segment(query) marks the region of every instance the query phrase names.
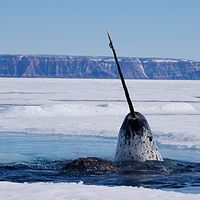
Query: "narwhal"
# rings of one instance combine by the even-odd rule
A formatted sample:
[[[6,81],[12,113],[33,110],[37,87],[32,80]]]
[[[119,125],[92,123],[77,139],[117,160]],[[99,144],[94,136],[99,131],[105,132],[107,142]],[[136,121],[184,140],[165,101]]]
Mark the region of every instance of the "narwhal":
[[[114,161],[93,157],[80,158],[70,161],[64,165],[62,169],[67,173],[71,175],[80,176],[84,176],[108,174],[115,174],[113,173],[121,174],[129,172],[144,174],[157,174],[164,173],[166,174],[192,172],[200,172],[200,167],[199,163],[194,163],[165,159],[163,163],[158,161],[163,161],[162,157],[158,150],[156,143],[153,139],[151,130],[149,125],[145,117],[139,112],[135,111],[131,100],[129,94],[118,60],[111,38],[108,32],[109,45],[113,52],[117,67],[128,104],[130,111],[125,118],[119,132],[117,146]]]
[[[107,30],[107,34],[109,39],[109,46],[112,50],[114,57],[118,70],[121,81],[129,107],[130,113],[128,113],[124,120],[119,132],[117,146],[114,161],[118,162],[125,161],[145,161],[152,160],[163,161],[162,157],[158,150],[158,148],[153,138],[151,130],[149,125],[145,117],[139,112],[135,111],[124,79],[120,66],[115,49],[112,42],[111,37],[108,31]]]
[[[138,162],[149,161],[153,160],[158,161],[163,161],[161,154],[159,153],[157,145],[153,139],[151,130],[149,125],[145,117],[140,113],[135,111],[125,82],[115,50],[109,32],[107,32],[109,40],[109,45],[112,50],[114,57],[118,70],[121,81],[123,87],[130,111],[125,118],[119,132],[116,151],[114,159],[114,162],[94,157],[80,158],[72,161],[68,163],[63,167],[66,172],[78,174],[79,173],[86,175],[91,174],[96,174],[121,172],[126,171],[126,166],[124,169],[124,164],[129,164],[132,160],[133,171],[137,169]],[[166,166],[162,165],[158,171],[162,171],[162,169],[168,171]],[[156,161],[155,165],[150,164],[157,169],[158,164]],[[144,169],[145,166],[141,165],[141,169]],[[150,167],[148,164],[145,169]],[[136,166],[133,164],[136,163]]]

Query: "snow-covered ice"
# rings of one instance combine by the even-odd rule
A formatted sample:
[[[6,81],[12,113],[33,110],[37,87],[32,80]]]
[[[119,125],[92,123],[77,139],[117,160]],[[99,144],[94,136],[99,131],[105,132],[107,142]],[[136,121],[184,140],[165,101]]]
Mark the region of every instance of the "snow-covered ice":
[[[119,129],[125,116],[128,112],[128,108],[121,85],[120,80],[75,79],[12,79],[2,78],[0,81],[1,86],[0,91],[0,128],[1,132],[17,132],[51,134],[82,135],[90,135],[112,137],[117,137]],[[200,95],[199,91],[200,85],[200,81],[176,81],[168,80],[164,81],[154,80],[127,80],[128,87],[136,110],[141,112],[145,115],[149,122],[156,139],[159,143],[192,146],[200,148],[199,128],[200,112]]]
[[[200,194],[187,194],[172,192],[167,192],[159,190],[155,190],[133,187],[122,186],[118,187],[111,187],[101,186],[85,185],[81,183],[75,184],[77,183],[37,183],[31,184],[23,183],[25,184],[18,183],[0,182],[0,195],[1,199],[6,200],[37,200],[41,199],[50,200],[94,200],[100,200],[104,199],[109,200],[120,200],[124,199],[129,200],[144,200],[148,199],[161,200],[159,199],[166,200],[200,200]]]

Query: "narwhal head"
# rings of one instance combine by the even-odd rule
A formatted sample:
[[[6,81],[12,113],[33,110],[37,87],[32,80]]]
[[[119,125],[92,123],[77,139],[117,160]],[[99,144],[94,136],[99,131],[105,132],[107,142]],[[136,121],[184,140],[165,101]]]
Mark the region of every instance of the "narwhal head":
[[[133,117],[131,113],[130,113],[126,116],[120,129],[122,131],[123,131],[125,141],[124,142],[128,145],[132,144],[131,143],[131,138],[132,140],[135,136],[136,135],[140,137],[142,137],[144,136],[144,132],[151,132],[150,129],[150,127],[146,119],[141,113],[137,112],[135,112],[135,116]],[[152,139],[152,136],[150,135],[148,135],[149,140],[151,143]]]
[[[163,160],[159,152],[156,144],[154,140],[153,139],[152,133],[149,125],[145,117],[141,113],[137,112],[135,112],[135,116],[134,118],[130,112],[125,118],[123,122],[119,132],[116,151],[114,160],[117,162],[126,161],[139,161],[156,160],[161,161]]]
[[[109,33],[107,32],[110,43],[109,42],[109,47],[112,49],[113,53],[117,66],[122,85],[125,93],[126,98],[129,108],[130,112],[125,118],[119,132],[117,145],[115,157],[115,161],[138,161],[157,160],[162,161],[162,158],[154,141],[152,135],[150,127],[146,119],[141,113],[137,112],[136,113],[129,95],[128,89],[125,82],[117,57],[111,38]]]

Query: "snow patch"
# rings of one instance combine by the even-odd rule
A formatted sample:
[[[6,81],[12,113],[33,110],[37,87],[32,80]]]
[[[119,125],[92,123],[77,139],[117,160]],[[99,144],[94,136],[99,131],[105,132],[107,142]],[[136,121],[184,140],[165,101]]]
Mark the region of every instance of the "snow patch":
[[[77,183],[35,183],[31,184],[23,183],[25,184],[20,183],[0,182],[0,199],[7,200],[28,200],[26,199],[33,200],[37,199],[54,200],[70,200],[74,199],[79,200],[100,200],[104,199],[109,200],[120,200],[124,199],[129,200],[144,200],[148,199],[161,200],[159,199],[166,200],[199,200],[200,198],[200,194],[186,194],[174,192],[168,192],[159,190],[134,187],[120,186],[111,187],[103,186],[85,185],[81,182]]]
[[[157,105],[141,107],[139,107],[139,110],[144,113],[159,114],[197,114],[199,113],[191,104],[187,103],[165,103],[161,104],[157,103]]]
[[[5,117],[9,118],[16,117],[40,117],[44,116],[55,117],[61,116],[65,117],[76,116],[102,116],[111,115],[109,116],[118,115],[126,115],[128,112],[128,107],[125,101],[124,103],[113,103],[91,104],[83,104],[79,103],[67,104],[41,105],[43,106],[13,106],[6,109],[1,109],[1,117]],[[193,107],[193,106],[188,103],[177,103],[159,104],[155,105],[143,106],[138,106],[137,109],[140,112],[146,114],[197,114],[200,112]]]
[[[152,62],[161,63],[161,62],[164,63],[168,63],[168,62],[172,63],[176,63],[180,61],[181,60],[171,59],[152,59]]]

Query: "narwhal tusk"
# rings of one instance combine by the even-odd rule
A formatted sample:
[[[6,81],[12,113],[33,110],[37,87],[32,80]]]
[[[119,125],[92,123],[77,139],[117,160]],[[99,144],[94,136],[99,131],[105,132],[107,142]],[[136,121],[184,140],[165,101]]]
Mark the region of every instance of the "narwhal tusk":
[[[112,50],[114,57],[118,70],[121,81],[125,94],[127,101],[129,106],[130,112],[133,118],[137,118],[136,117],[133,105],[129,95],[129,93],[124,79],[120,66],[117,56],[117,55],[114,48],[111,38],[111,37],[108,31],[107,30],[107,34],[109,39],[109,46]]]

